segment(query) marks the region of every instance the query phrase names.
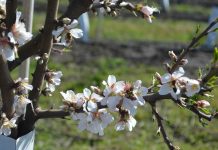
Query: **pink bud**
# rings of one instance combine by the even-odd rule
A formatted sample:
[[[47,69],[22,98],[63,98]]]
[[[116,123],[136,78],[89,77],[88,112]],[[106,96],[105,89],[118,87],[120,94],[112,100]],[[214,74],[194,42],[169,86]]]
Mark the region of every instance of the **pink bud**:
[[[173,51],[169,51],[168,53],[172,61],[177,61],[177,59],[178,59],[176,55]]]
[[[208,101],[204,100],[199,100],[201,101],[197,101],[197,107],[202,108],[204,108],[210,106],[210,103]]]

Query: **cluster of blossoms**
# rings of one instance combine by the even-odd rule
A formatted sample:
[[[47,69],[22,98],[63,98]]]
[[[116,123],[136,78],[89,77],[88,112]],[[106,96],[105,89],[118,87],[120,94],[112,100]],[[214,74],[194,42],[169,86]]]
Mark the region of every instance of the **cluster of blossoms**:
[[[128,2],[117,0],[94,0],[94,3],[99,3],[103,6],[104,11],[105,11],[109,14],[113,16],[117,16],[116,8],[123,8],[123,7],[128,9],[132,12],[137,16],[137,12],[139,14],[150,23],[152,23],[153,13],[158,12],[158,13],[160,12],[157,8],[153,7],[151,7],[147,5],[138,4],[134,6],[134,5]],[[95,12],[97,11],[95,9],[91,9]]]
[[[22,116],[23,119],[25,119],[27,105],[30,104],[33,108],[31,100],[28,99],[28,95],[29,91],[33,90],[33,86],[28,83],[28,79],[26,78],[22,79],[20,78],[16,80],[14,85],[13,86],[15,96],[14,97],[14,105],[13,103],[14,113],[13,118],[10,120],[8,119],[4,113],[3,112],[3,116],[1,118],[1,122],[0,126],[1,126],[0,130],[0,134],[3,134],[7,136],[10,135],[11,131],[11,127],[12,128],[16,127],[16,122],[18,118]],[[51,71],[47,70],[45,74],[45,80],[46,84],[45,84],[47,92],[54,92],[55,90],[55,86],[60,85],[61,80],[60,79],[62,75],[62,72],[60,71],[54,72],[56,71]]]
[[[116,77],[110,74],[107,81],[103,81],[103,85],[105,86],[104,90],[100,90],[99,88],[95,87],[91,87],[92,90],[85,88],[82,93],[75,94],[74,92],[70,90],[65,92],[60,92],[63,97],[63,101],[64,105],[61,108],[66,111],[70,111],[73,120],[79,120],[78,127],[81,130],[87,130],[93,133],[97,133],[100,135],[104,134],[103,130],[115,119],[109,112],[118,112],[120,117],[119,122],[118,120],[114,128],[118,131],[127,128],[130,132],[135,125],[136,125],[136,121],[133,116],[136,114],[136,110],[139,105],[144,105],[145,103],[143,96],[146,96],[148,89],[142,86],[140,80],[138,80],[132,84],[127,82],[121,81],[116,81]]]
[[[22,46],[24,44],[32,38],[32,34],[26,31],[25,25],[21,20],[21,12],[17,11],[16,14],[16,20],[12,27],[10,32],[6,31],[1,32],[0,39],[0,54],[3,54],[6,58],[9,61],[13,61],[17,56],[17,54],[18,46]],[[1,0],[0,3],[0,12],[1,18],[2,18],[6,17],[4,16],[6,7],[6,2],[5,0]],[[1,22],[1,27],[5,28],[5,23],[3,22]]]
[[[185,98],[189,98],[199,93],[201,89],[201,84],[200,80],[191,79],[187,77],[184,76],[185,72],[183,68],[184,67],[179,67],[178,69],[171,73],[167,73],[162,76],[158,73],[156,73],[156,77],[160,84],[160,87],[158,93],[161,95],[165,95],[170,94],[172,98],[176,100],[180,100],[185,97]],[[209,106],[210,106],[209,102],[208,102],[205,100],[198,100],[196,103],[197,107],[202,108]],[[172,61],[176,62],[178,59],[176,55],[175,55],[173,51],[169,51],[169,55]],[[187,64],[188,61],[186,59],[182,59],[181,61],[181,65],[183,65]]]
[[[7,136],[11,134],[11,128],[15,128],[16,126],[16,122],[18,118],[18,117],[22,116],[24,120],[25,118],[26,111],[26,107],[29,103],[30,104],[32,105],[31,101],[28,98],[28,92],[33,89],[33,86],[28,84],[28,80],[27,78],[23,79],[20,78],[16,80],[14,86],[13,85],[15,95],[14,98],[14,102],[13,107],[14,111],[15,111],[12,119],[10,121],[3,112],[3,115],[2,113],[1,122],[0,126],[1,124],[0,134],[3,134]]]

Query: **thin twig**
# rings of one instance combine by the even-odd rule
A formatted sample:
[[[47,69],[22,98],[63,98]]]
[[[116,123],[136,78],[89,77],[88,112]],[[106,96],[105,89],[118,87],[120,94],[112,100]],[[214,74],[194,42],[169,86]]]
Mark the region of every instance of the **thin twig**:
[[[182,59],[189,53],[193,46],[194,46],[199,42],[202,37],[206,36],[212,27],[217,24],[218,20],[218,19],[215,20],[209,24],[209,26],[202,32],[196,37],[195,36],[185,50],[184,49],[178,58],[176,63],[171,67],[170,71],[171,73],[174,72],[179,65]]]
[[[156,106],[152,104],[151,106],[152,108],[152,112],[154,115],[156,119],[158,126],[159,130],[160,128],[160,133],[161,133],[164,140],[164,141],[167,145],[170,150],[174,150],[176,149],[173,144],[170,140],[169,137],[168,137],[162,122],[163,120],[163,119],[158,113],[156,109]]]

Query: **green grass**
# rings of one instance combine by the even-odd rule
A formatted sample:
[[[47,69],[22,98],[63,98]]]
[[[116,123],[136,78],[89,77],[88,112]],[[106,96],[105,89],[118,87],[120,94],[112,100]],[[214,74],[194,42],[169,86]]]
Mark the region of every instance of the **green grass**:
[[[190,40],[193,36],[193,32],[198,24],[203,28],[207,25],[204,23],[198,23],[190,21],[183,21],[163,20],[159,20],[158,18],[154,20],[152,24],[146,22],[145,20],[136,18],[125,19],[116,19],[108,17],[106,17],[103,21],[102,23],[102,27],[100,29],[100,35],[101,39],[112,39],[120,41],[140,40],[141,41],[154,41],[175,42],[185,42],[190,41]],[[96,38],[97,32],[99,28],[98,24],[100,21],[97,17],[89,19],[91,20],[91,27],[90,34],[92,38]]]
[[[194,5],[180,4],[175,4],[171,5],[171,10],[174,10],[179,12],[192,13],[198,14],[198,13],[206,15],[208,15],[208,17],[211,12],[211,8],[205,7],[198,5],[196,5],[192,6]]]
[[[65,119],[55,119],[41,120],[37,123],[36,128],[37,131],[35,149],[38,150],[49,150],[53,149],[57,150],[70,149],[68,150],[74,149],[87,150],[91,149],[100,150],[147,150],[162,150],[167,148],[163,141],[162,137],[156,135],[157,128],[156,123],[152,121],[151,108],[147,105],[144,107],[139,107],[136,118],[138,122],[136,128],[131,132],[123,131],[125,132],[116,132],[114,129],[114,123],[109,126],[105,131],[105,135],[101,137],[89,133],[85,131],[81,133],[77,128],[77,123],[69,118]],[[78,92],[81,92],[84,87],[88,87],[91,85],[101,85],[101,81],[107,78],[108,74],[115,74],[119,80],[135,81],[135,80],[140,79],[143,81],[145,86],[149,86],[153,73],[158,70],[162,75],[163,71],[161,68],[137,64],[139,65],[128,64],[129,63],[120,58],[115,58],[111,59],[105,58],[101,58],[87,64],[79,66],[71,63],[65,64],[64,65],[51,62],[50,68],[59,70],[60,69],[64,72],[63,83],[57,90],[53,97],[41,99],[42,107],[50,107],[52,106],[56,108],[61,105],[61,99],[59,91],[70,89],[73,89]],[[215,120],[205,127],[205,128],[200,125],[196,116],[188,111],[177,106],[169,100],[158,103],[158,109],[163,117],[171,123],[165,123],[169,136],[175,144],[181,147],[181,149],[192,150],[190,149],[203,150],[208,149],[215,150],[218,144],[216,140],[218,135],[217,121]],[[216,100],[212,101],[214,108],[218,109],[218,104]],[[217,89],[214,94],[218,96]]]

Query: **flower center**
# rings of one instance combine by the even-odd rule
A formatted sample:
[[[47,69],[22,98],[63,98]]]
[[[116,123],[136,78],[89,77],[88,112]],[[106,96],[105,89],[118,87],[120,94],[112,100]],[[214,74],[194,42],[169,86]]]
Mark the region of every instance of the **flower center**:
[[[197,84],[193,84],[191,87],[192,90],[194,91],[198,89],[198,85]]]

